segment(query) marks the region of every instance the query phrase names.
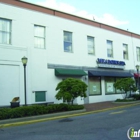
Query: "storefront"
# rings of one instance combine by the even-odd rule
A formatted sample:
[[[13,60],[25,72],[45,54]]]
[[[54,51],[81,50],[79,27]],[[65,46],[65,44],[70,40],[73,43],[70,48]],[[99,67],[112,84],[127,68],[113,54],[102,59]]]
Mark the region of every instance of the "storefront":
[[[117,79],[129,77],[133,77],[133,74],[128,70],[124,70],[125,63],[126,62],[113,60],[97,59],[97,65],[98,67],[92,70],[89,70],[88,73],[89,78],[88,82],[89,90],[89,99],[91,95],[92,96],[99,96],[104,97],[104,95],[117,95],[121,93],[121,91],[115,89],[113,85]]]

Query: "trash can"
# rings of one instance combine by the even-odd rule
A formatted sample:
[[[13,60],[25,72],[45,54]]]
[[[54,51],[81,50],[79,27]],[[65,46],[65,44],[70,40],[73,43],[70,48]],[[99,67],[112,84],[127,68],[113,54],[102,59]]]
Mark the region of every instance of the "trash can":
[[[19,98],[20,97],[14,97],[10,103],[11,103],[11,108],[19,107],[20,106],[19,103],[20,105]]]

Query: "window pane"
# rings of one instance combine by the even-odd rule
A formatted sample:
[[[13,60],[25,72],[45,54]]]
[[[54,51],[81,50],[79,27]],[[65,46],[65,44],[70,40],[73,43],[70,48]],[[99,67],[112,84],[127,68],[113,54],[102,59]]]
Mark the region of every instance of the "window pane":
[[[89,94],[92,95],[96,95],[99,94],[97,95],[101,94],[101,78],[99,77],[89,77]]]
[[[10,34],[5,32],[0,32],[0,43],[5,44],[10,44],[11,42],[10,38]]]
[[[112,41],[107,40],[107,56],[109,57],[113,57],[113,50]]]
[[[35,42],[34,46],[38,48],[44,48],[44,39],[35,37],[34,41],[35,40],[34,44]]]
[[[72,44],[68,42],[64,42],[64,51],[69,52],[73,51],[72,50]]]
[[[113,85],[115,81],[115,78],[107,77],[105,77],[105,92],[106,94],[110,94],[115,93],[115,89]]]
[[[90,54],[94,54],[94,51],[92,47],[88,47],[88,53]]]
[[[140,47],[137,47],[136,50],[137,57],[137,61],[140,61]]]
[[[112,49],[112,41],[107,40],[107,47],[108,49]]]
[[[11,21],[9,20],[0,19],[0,30],[3,31],[10,32],[10,27]]]
[[[94,38],[92,37],[87,37],[88,42],[88,46],[89,45],[93,46],[94,44]]]
[[[94,48],[94,38],[93,37],[89,37],[88,35],[87,40],[88,50],[88,54],[94,54],[95,53]]]
[[[36,25],[34,27],[34,47],[41,48],[45,48],[45,27]]]
[[[72,33],[68,32],[64,32],[64,41],[68,42],[72,42]]]
[[[113,54],[112,50],[108,49],[107,50],[108,57],[113,57],[112,54]]]
[[[72,52],[72,34],[73,33],[69,32],[64,31],[64,51],[67,52]]]
[[[123,44],[123,57],[124,59],[128,59],[128,45],[127,44]]]
[[[44,37],[44,31],[45,33],[44,27],[38,26],[34,26],[35,36],[42,37]]]
[[[10,44],[11,42],[11,20],[4,19],[0,19],[0,43],[5,44]]]

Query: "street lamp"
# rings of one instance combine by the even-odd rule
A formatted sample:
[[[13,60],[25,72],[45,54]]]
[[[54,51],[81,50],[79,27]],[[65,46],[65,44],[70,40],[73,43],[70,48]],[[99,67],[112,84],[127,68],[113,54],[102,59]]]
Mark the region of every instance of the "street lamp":
[[[27,60],[28,60],[25,56],[21,59],[24,67],[24,89],[25,95],[24,93],[25,99],[25,107],[27,105],[26,100],[26,70]]]
[[[139,65],[136,65],[137,73],[138,77],[137,82],[138,80],[137,84],[138,82],[137,87],[139,92],[140,92],[139,87],[140,89],[139,82]]]

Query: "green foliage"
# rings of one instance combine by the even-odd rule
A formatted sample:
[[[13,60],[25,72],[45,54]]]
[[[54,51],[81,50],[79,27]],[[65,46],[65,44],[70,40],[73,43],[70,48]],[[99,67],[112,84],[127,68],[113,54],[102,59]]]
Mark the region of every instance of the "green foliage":
[[[78,97],[80,96],[81,97],[85,98],[86,96],[87,85],[83,82],[80,80],[73,78],[68,78],[64,80],[59,83],[56,88],[56,91],[58,91],[55,97],[57,97],[55,98],[59,100],[63,99],[63,101],[72,102],[73,105],[73,100]]]
[[[133,99],[140,100],[140,94],[136,94],[131,97],[135,98]]]
[[[25,106],[14,108],[1,108],[0,111],[0,120],[4,119],[17,118],[30,116],[39,115],[50,113],[60,112],[64,111],[77,110],[82,109],[85,107],[82,105],[76,105],[60,104],[54,104],[50,105],[39,105]]]
[[[114,84],[114,86],[115,88],[125,92],[127,94],[128,91],[133,91],[134,93],[137,89],[137,87],[135,85],[135,81],[131,78],[121,78],[123,79],[118,79]]]
[[[135,101],[135,99],[116,99],[115,103],[116,102],[128,102]]]

